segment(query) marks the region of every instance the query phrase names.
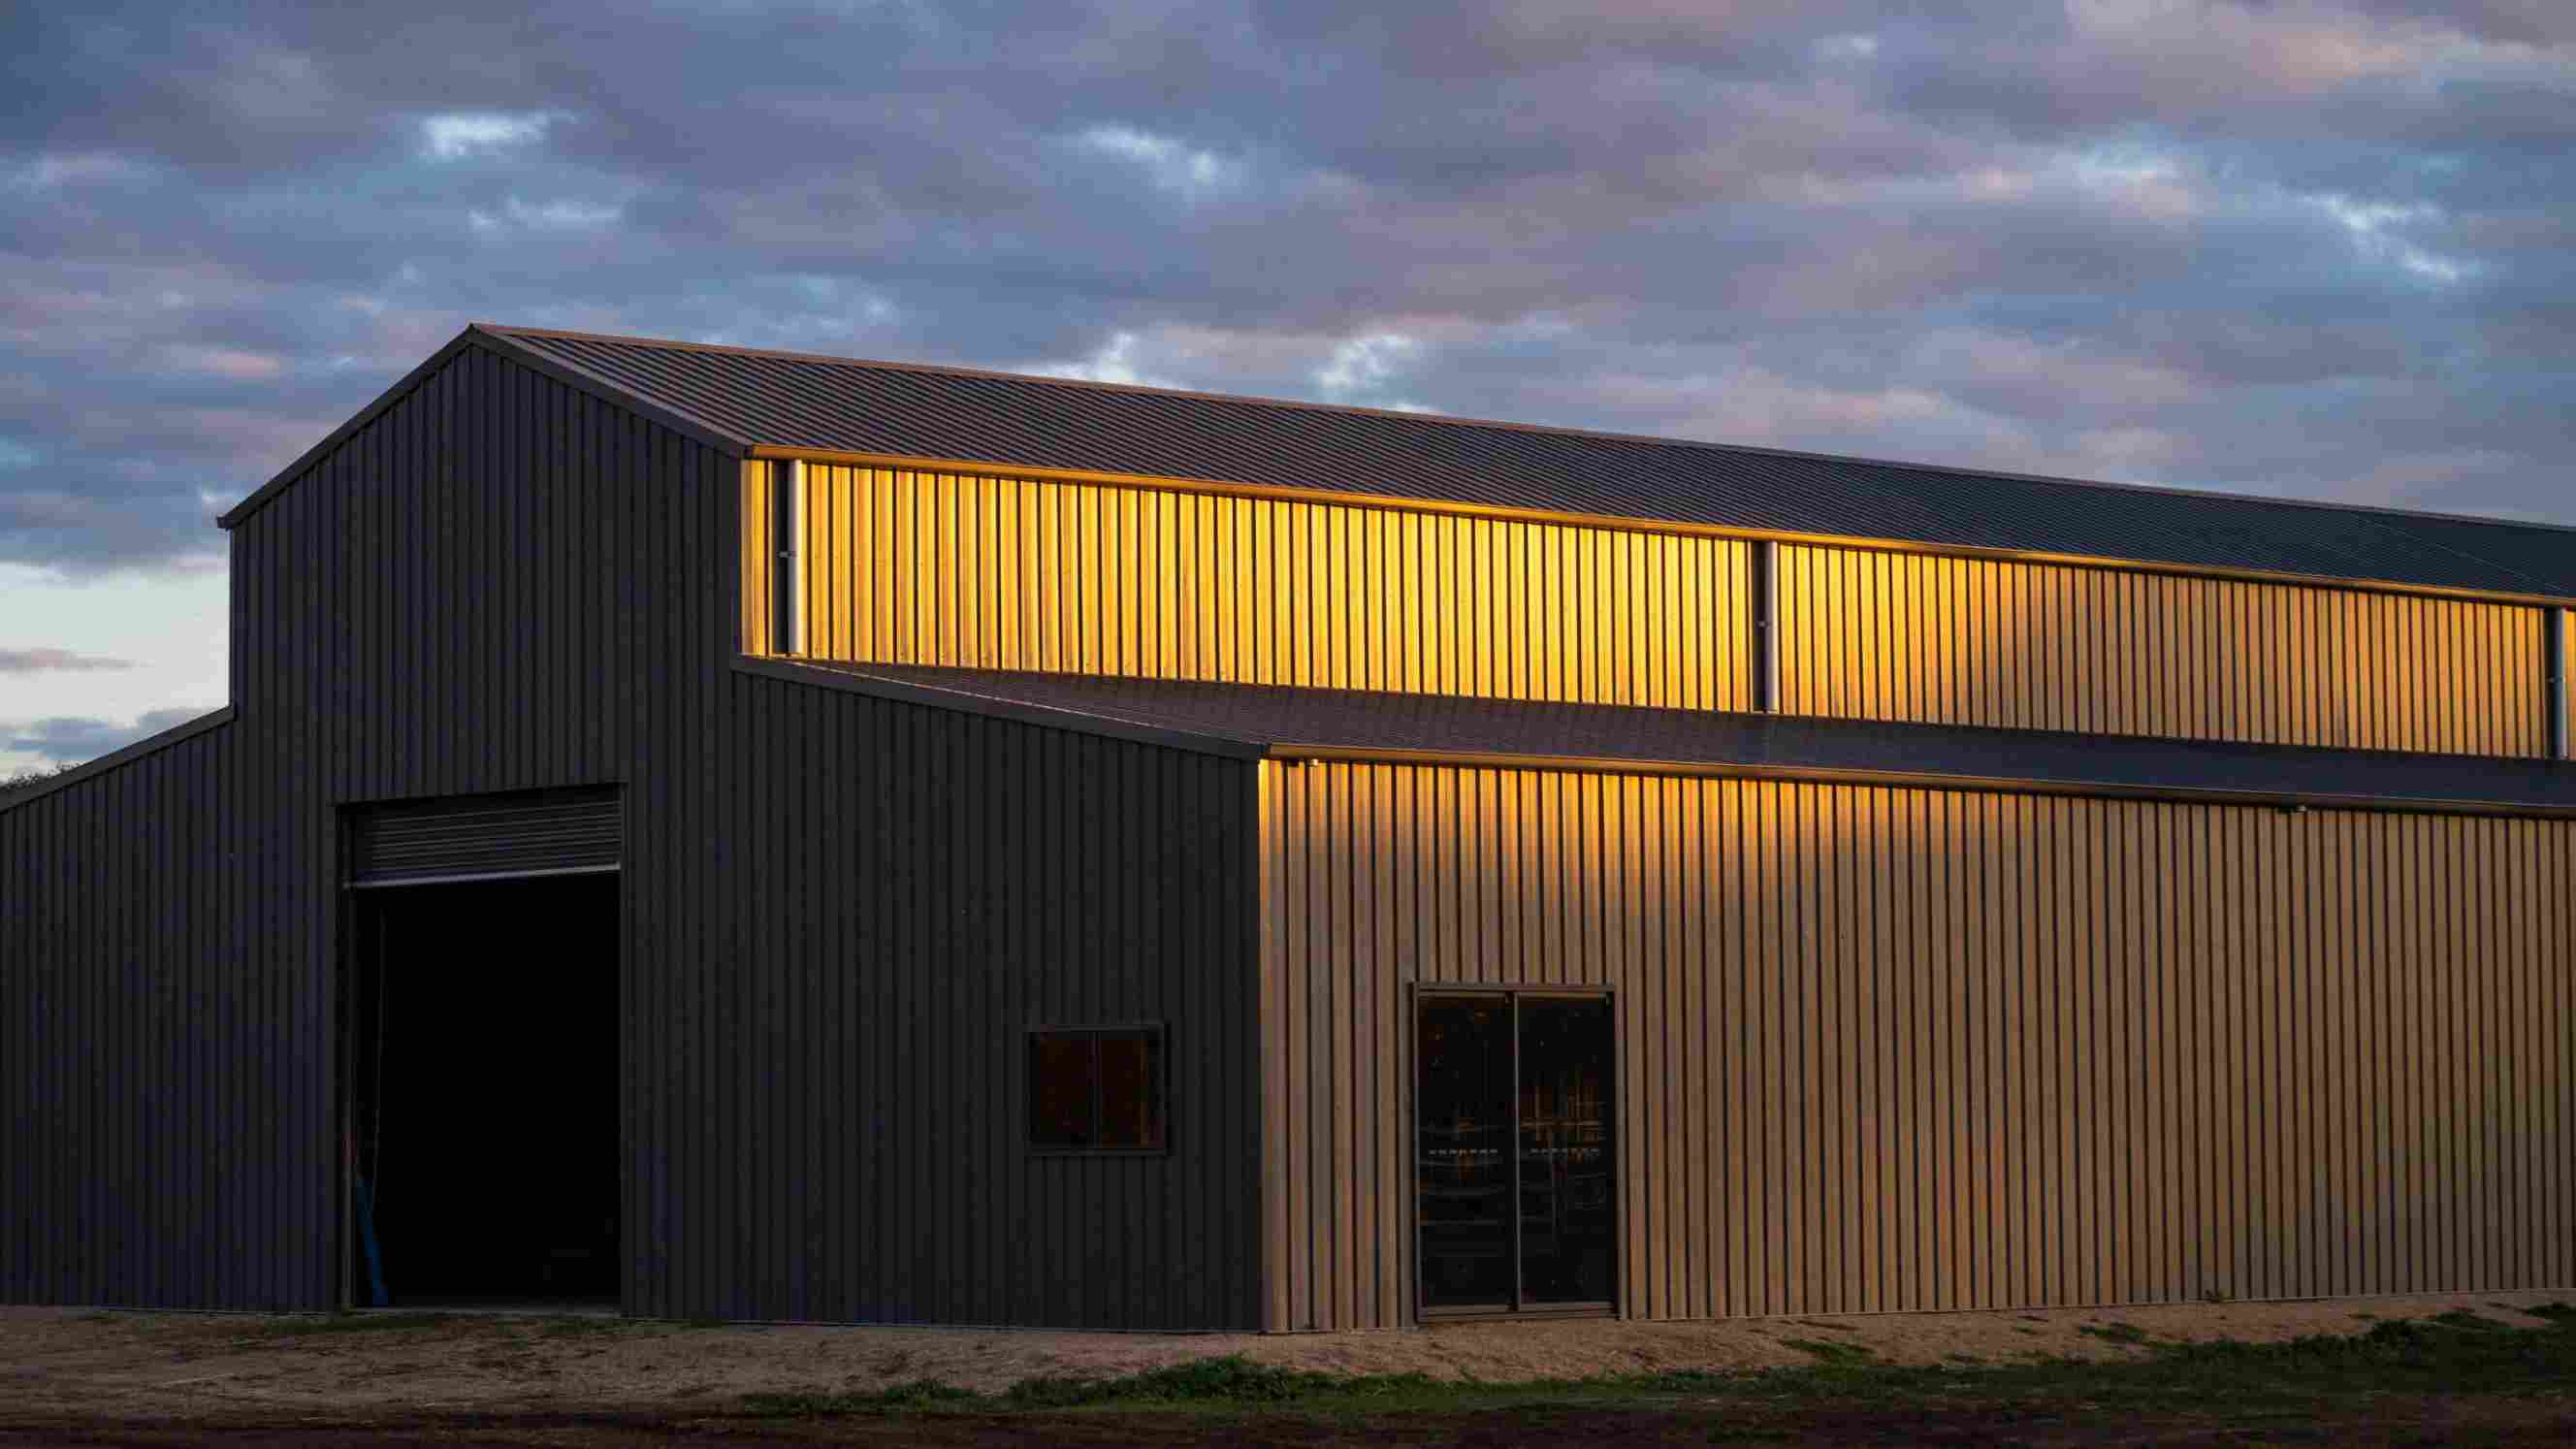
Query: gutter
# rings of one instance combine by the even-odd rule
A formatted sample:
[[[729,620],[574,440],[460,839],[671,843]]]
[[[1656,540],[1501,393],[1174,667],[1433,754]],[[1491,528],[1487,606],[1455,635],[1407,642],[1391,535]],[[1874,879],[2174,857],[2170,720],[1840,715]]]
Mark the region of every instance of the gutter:
[[[1611,531],[2101,569],[2123,572],[2542,607],[2570,607],[2576,599],[2542,593],[2499,591],[2368,578],[1932,542],[1905,539],[1689,523],[1632,516],[1559,511],[1409,497],[1068,468],[1002,464],[933,456],[752,445],[745,455],[755,459],[1015,480],[1053,481],[1190,494],[1452,516]]]
[[[1687,761],[1608,756],[1579,756],[1339,745],[1285,740],[1266,741],[1100,710],[1076,709],[871,674],[863,666],[831,667],[745,656],[734,661],[735,672],[1040,727],[1295,768],[1312,763],[1352,763],[1688,778],[1705,778],[2153,801],[2290,811],[2336,810],[2576,820],[2576,807],[2523,801],[2131,783],[2116,780],[2026,778],[1932,771],[1739,761]]]
[[[1266,746],[1264,757],[1293,767],[1311,763],[1359,763],[1823,784],[2142,801],[2276,809],[2291,813],[2324,810],[2576,820],[2576,807],[2503,800],[2431,798],[2135,784],[2112,781],[2023,779],[1921,771],[1858,769],[1829,766],[1562,756],[1282,743]]]

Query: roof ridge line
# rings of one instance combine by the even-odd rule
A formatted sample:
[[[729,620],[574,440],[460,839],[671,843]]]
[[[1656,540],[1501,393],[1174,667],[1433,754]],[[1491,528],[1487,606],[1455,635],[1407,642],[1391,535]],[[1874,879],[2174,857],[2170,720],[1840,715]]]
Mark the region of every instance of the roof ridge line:
[[[492,356],[552,378],[646,420],[738,457],[748,454],[750,443],[679,408],[669,405],[518,341],[507,328],[471,322],[313,445],[216,516],[215,524],[228,532],[256,514],[321,461],[424,385],[465,349],[480,348]]]
[[[681,424],[704,433],[709,440],[722,440],[734,449],[747,451],[755,443],[679,405],[601,375],[588,368],[527,345],[519,336],[529,329],[515,329],[495,324],[469,321],[463,331],[501,346],[506,355],[541,369],[552,369],[567,375],[563,380],[625,400],[643,415],[655,421]],[[654,419],[655,411],[668,416]]]
[[[1316,401],[1109,382],[1036,373],[689,341],[678,339],[474,322],[468,326],[501,337],[551,338],[891,372],[1046,385],[1086,391],[1276,408],[1558,437],[1808,461],[1901,469],[1974,479],[1999,479],[2065,488],[2266,505],[2377,517],[2441,521],[2508,529],[2532,529],[2576,535],[2576,525],[2242,492],[2174,484],[2127,482],[1897,458],[1798,449]],[[2482,558],[2478,562],[2520,573]]]

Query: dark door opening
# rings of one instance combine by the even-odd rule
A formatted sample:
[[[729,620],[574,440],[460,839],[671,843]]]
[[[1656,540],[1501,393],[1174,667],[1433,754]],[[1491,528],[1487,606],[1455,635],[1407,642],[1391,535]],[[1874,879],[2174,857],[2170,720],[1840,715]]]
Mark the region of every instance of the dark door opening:
[[[620,1195],[618,876],[606,874],[352,890],[347,1036],[350,1301],[354,1306],[617,1301]]]
[[[1424,1314],[1609,1310],[1613,1308],[1616,1239],[1615,1148],[1611,1111],[1612,1021],[1607,997],[1533,992],[1422,995],[1417,1015],[1417,1227],[1419,1300]]]

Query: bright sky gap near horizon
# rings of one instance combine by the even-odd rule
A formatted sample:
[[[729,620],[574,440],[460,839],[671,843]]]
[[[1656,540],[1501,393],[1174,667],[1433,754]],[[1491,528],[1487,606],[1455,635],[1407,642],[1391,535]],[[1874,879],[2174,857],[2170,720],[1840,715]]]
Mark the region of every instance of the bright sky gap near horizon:
[[[88,757],[224,701],[224,551],[211,520],[474,318],[1131,381],[2091,477],[2576,523],[2576,7],[2551,0],[1835,4],[1835,0],[1383,6],[1292,0],[1228,4],[593,6],[555,23],[467,0],[430,11],[243,4],[178,20],[162,5],[25,6],[0,19],[13,104],[0,136],[0,772]]]

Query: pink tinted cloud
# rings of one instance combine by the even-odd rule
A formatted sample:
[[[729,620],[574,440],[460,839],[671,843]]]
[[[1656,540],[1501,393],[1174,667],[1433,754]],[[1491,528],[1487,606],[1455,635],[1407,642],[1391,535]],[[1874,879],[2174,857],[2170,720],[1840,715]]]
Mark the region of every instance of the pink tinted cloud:
[[[261,473],[285,465],[340,422],[337,418],[287,417],[242,408],[197,408],[177,411],[171,416],[179,429],[206,444],[206,457],[223,459],[237,466]]]
[[[240,349],[173,343],[156,349],[155,358],[163,370],[219,377],[236,381],[262,381],[276,378],[286,371],[286,360],[273,354]]]
[[[88,671],[125,670],[137,667],[135,661],[48,647],[20,648],[0,647],[0,674],[45,671]]]

